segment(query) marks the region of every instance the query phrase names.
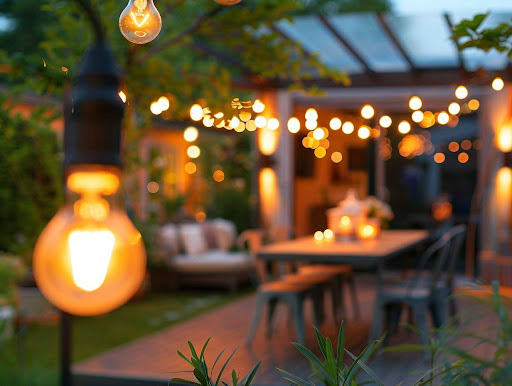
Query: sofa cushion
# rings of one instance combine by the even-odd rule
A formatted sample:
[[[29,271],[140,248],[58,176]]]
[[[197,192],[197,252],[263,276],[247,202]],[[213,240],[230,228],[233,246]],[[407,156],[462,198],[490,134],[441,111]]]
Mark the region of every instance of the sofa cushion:
[[[208,250],[215,249],[217,248],[215,229],[212,221],[206,221],[202,223],[201,222],[201,227],[206,240]]]
[[[183,224],[179,226],[179,230],[185,253],[192,256],[200,254],[207,251],[208,247],[205,236],[202,229],[201,225],[196,223],[190,224]]]
[[[232,222],[227,220],[221,219],[214,219],[212,223],[215,233],[216,243],[218,248],[224,251],[229,251],[234,245],[236,240],[237,234],[236,225]]]
[[[243,252],[226,253],[225,251],[219,250],[212,250],[204,253],[192,256],[184,255],[178,255],[169,260],[168,265],[171,269],[179,273],[205,274],[216,273],[227,273],[246,272],[250,270],[251,264],[249,255]]]
[[[166,224],[159,229],[157,233],[157,239],[158,247],[164,250],[165,254],[168,255],[173,256],[180,253],[180,244],[178,231],[177,227],[173,224]]]

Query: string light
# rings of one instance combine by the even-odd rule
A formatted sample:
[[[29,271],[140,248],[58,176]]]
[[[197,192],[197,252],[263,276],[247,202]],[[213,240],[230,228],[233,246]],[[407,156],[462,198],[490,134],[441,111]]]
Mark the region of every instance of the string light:
[[[340,163],[341,162],[343,158],[342,153],[338,152],[334,152],[331,154],[331,158],[332,162],[336,163]]]
[[[336,131],[340,129],[342,125],[342,123],[340,119],[336,117],[332,118],[329,125],[332,130]]]
[[[360,127],[358,131],[358,137],[361,139],[365,139],[369,138],[370,134],[370,128],[367,126],[364,125]]]
[[[199,134],[197,128],[190,126],[184,130],[184,137],[185,141],[189,142],[193,142],[197,139]]]
[[[439,164],[443,163],[444,162],[446,157],[445,156],[443,153],[436,153],[434,156],[434,161]]]
[[[275,118],[270,118],[267,122],[267,127],[271,130],[276,130],[279,128],[280,124],[279,120]]]
[[[321,231],[316,231],[314,235],[314,239],[317,241],[322,241],[324,238],[324,233]]]
[[[318,113],[317,113],[316,109],[312,108],[310,108],[306,111],[305,116],[306,120],[313,121],[317,121],[318,117]]]
[[[447,112],[443,111],[442,111],[438,114],[437,118],[437,122],[441,125],[445,125],[450,121],[450,117]]]
[[[342,128],[343,133],[348,134],[349,134],[353,133],[355,128],[353,123],[349,121],[347,121],[343,123]]]
[[[158,102],[152,102],[150,106],[150,111],[155,115],[160,115],[162,112],[162,110]]]
[[[480,107],[480,103],[477,99],[473,99],[468,102],[468,106],[470,110],[475,111]]]
[[[238,127],[239,126],[241,122],[239,118],[235,116],[233,116],[230,121],[229,126],[229,128],[234,129]]]
[[[461,85],[456,88],[455,93],[456,98],[461,99],[461,100],[466,98],[468,95],[469,94],[467,89],[465,86]]]
[[[191,175],[195,173],[197,171],[197,167],[195,163],[193,162],[187,162],[185,165],[185,171],[186,173]]]
[[[463,164],[468,162],[469,158],[469,155],[467,153],[463,152],[461,152],[458,156],[458,161]]]
[[[262,113],[265,109],[266,106],[258,99],[254,102],[254,103],[252,108],[255,113]]]
[[[467,151],[467,150],[471,149],[472,145],[472,142],[469,140],[463,140],[461,144],[461,147],[462,149]]]
[[[417,123],[421,122],[422,121],[424,117],[424,113],[418,110],[419,111],[414,111],[412,114],[412,120]]]
[[[361,116],[366,119],[370,119],[374,116],[375,112],[374,108],[371,105],[367,104],[368,105],[364,105],[361,110]]]
[[[320,159],[325,157],[326,153],[326,149],[322,147],[317,147],[314,152],[315,156]]]
[[[318,128],[313,131],[313,137],[318,140],[320,140],[324,138],[325,137],[324,130],[322,128]]]
[[[503,89],[505,84],[502,78],[498,77],[496,77],[492,82],[492,86],[493,90],[497,91],[501,91]]]
[[[137,44],[145,44],[155,39],[160,32],[162,25],[162,19],[152,0],[130,0],[125,8],[122,12],[119,19],[119,27],[122,34],[128,41]]]
[[[459,144],[456,142],[451,142],[448,147],[448,149],[452,152],[457,152],[459,149]]]
[[[507,125],[498,130],[496,137],[496,144],[499,150],[503,152],[507,153],[512,151],[512,126]]]
[[[317,121],[315,120],[306,120],[306,121],[305,125],[307,129],[311,131],[316,129],[317,127]]]
[[[290,133],[298,133],[300,130],[300,120],[295,117],[289,118],[287,126]]]
[[[453,115],[456,115],[460,113],[461,109],[460,104],[456,102],[452,102],[448,107],[448,112]]]
[[[213,174],[213,178],[216,182],[220,182],[224,181],[225,177],[225,175],[223,171],[219,169],[217,170],[215,170]]]
[[[188,147],[187,152],[187,156],[190,158],[194,159],[199,157],[201,152],[200,151],[199,147],[195,145],[191,145],[193,146]]]
[[[203,118],[203,109],[199,104],[195,104],[191,106],[190,111],[190,116],[193,121],[201,121]]]
[[[409,122],[405,121],[401,121],[398,126],[398,131],[402,134],[406,134],[410,132],[411,128],[411,126]]]
[[[379,125],[383,128],[388,128],[390,127],[392,123],[392,118],[387,115],[385,115],[381,117],[379,121]]]
[[[409,101],[409,106],[411,110],[419,110],[422,106],[422,100],[417,96],[413,96]]]
[[[264,128],[267,124],[267,119],[263,116],[257,116],[254,121],[257,128]]]

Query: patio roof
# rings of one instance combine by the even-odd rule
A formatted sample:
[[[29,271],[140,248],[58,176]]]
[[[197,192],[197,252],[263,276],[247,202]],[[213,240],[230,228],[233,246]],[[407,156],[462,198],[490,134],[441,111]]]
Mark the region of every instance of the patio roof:
[[[457,43],[450,39],[450,28],[465,18],[471,18],[473,13],[457,11],[448,13],[412,15],[403,15],[372,13],[352,13],[327,16],[315,15],[297,16],[291,21],[283,20],[273,25],[271,29],[277,32],[284,38],[299,44],[307,54],[317,54],[320,60],[329,67],[348,73],[354,87],[381,86],[442,85],[461,81],[479,83],[499,74],[505,79],[511,79],[510,63],[506,55],[493,50],[487,53],[474,49],[469,49],[459,52]],[[485,21],[482,27],[491,27],[503,22],[508,22],[512,17],[512,7],[510,12],[492,12]],[[305,83],[323,87],[341,87],[327,79],[313,79]],[[274,87],[286,86],[286,81],[272,81]],[[257,32],[265,34],[266,26]]]

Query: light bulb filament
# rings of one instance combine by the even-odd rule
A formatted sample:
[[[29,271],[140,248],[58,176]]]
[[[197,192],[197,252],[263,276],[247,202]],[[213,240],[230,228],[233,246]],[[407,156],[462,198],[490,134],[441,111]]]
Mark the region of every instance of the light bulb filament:
[[[76,286],[88,292],[96,291],[104,283],[111,258],[115,240],[114,234],[110,230],[87,231],[79,231],[77,230],[70,233],[68,237],[68,242],[70,254],[73,280]]]
[[[139,28],[143,26],[145,24],[149,17],[149,14],[136,13],[132,12],[130,13],[133,21]],[[142,17],[142,21],[140,23],[137,19],[137,17]]]

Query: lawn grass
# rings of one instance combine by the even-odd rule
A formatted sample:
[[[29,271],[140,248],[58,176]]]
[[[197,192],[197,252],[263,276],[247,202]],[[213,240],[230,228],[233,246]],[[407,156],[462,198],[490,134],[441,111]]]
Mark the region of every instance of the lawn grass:
[[[170,326],[227,303],[244,295],[231,295],[224,292],[205,292],[194,291],[169,294],[151,294],[143,300],[129,303],[122,307],[106,315],[96,317],[84,318],[74,317],[72,324],[73,337],[72,342],[73,361],[76,362]],[[0,385],[19,385],[42,386],[58,384],[59,338],[59,325],[32,325],[28,329],[23,340],[25,365],[22,365],[20,352],[17,347],[15,339],[0,344]]]

